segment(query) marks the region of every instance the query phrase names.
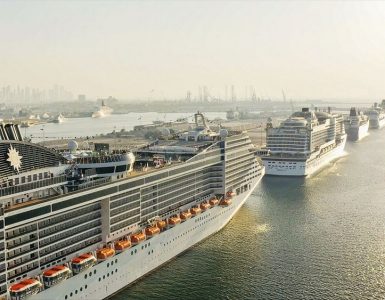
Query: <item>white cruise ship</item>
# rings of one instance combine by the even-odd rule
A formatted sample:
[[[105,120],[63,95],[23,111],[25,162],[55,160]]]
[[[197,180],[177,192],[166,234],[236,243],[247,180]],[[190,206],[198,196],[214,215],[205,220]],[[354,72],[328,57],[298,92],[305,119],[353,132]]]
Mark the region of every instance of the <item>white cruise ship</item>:
[[[63,155],[50,149],[24,141],[17,126],[12,124],[0,124],[0,183],[0,298],[16,300],[40,300],[105,299],[219,230],[226,225],[250,195],[264,174],[264,168],[258,159],[248,136],[245,132],[221,130],[217,132],[211,131],[201,114],[196,114],[196,128],[181,134],[177,138],[158,141],[141,148],[136,153],[97,153],[77,150],[74,142],[69,145],[70,152]]]
[[[349,116],[345,119],[344,123],[346,132],[349,140],[354,141],[358,141],[364,137],[368,135],[369,123],[369,118],[361,112],[359,111],[354,107],[350,108],[350,112]]]
[[[331,161],[343,155],[346,140],[346,136],[343,119],[342,115],[330,113],[330,109],[326,112],[317,111],[312,113],[308,108],[303,108],[302,111],[293,113],[291,117],[282,122],[279,127],[275,128],[268,126],[267,131],[267,154],[262,156],[265,167],[266,174],[270,175],[291,176],[306,176],[315,172],[325,166]]]
[[[111,115],[113,111],[113,109],[105,105],[104,100],[102,100],[102,104],[98,111],[97,111],[92,114],[92,118],[102,118]]]
[[[385,100],[382,100],[381,106],[377,104],[379,103],[374,103],[373,107],[364,113],[369,116],[369,128],[372,129],[381,129],[385,124]]]

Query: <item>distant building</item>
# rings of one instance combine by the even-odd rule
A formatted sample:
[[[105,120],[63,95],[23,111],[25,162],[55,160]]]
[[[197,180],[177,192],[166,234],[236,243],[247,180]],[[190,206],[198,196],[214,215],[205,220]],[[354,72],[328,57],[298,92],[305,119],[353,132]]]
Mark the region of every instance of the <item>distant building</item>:
[[[86,101],[86,95],[82,94],[79,94],[78,97],[78,101]]]

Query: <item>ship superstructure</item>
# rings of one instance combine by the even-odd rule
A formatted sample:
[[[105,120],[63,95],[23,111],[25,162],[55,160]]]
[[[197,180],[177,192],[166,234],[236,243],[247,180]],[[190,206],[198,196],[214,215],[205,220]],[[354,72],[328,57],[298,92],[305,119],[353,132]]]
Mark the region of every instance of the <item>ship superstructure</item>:
[[[65,155],[23,140],[16,125],[10,124],[0,124],[0,167],[2,186],[0,190],[0,233],[1,241],[0,258],[0,297],[7,299],[101,299],[106,298],[225,226],[251,193],[263,175],[264,170],[246,133],[223,130],[216,132],[210,130],[202,114],[196,114],[196,128],[173,139],[157,141],[132,153],[81,153],[74,144]]]
[[[368,134],[369,124],[369,118],[361,112],[359,111],[354,107],[350,108],[350,112],[349,116],[345,119],[344,123],[346,132],[349,140],[354,141],[358,141],[364,137]]]
[[[372,129],[379,129],[385,126],[385,100],[382,100],[381,104],[379,105],[378,103],[374,103],[373,107],[365,112],[365,113],[369,118],[369,128]]]
[[[102,103],[98,111],[97,111],[92,114],[92,118],[102,118],[108,116],[112,114],[113,110],[112,108],[105,105],[104,100],[102,100]]]
[[[296,176],[306,176],[311,174],[323,167],[331,161],[342,155],[346,140],[346,136],[343,119],[342,115],[331,113],[329,109],[328,112],[317,111],[313,112],[307,108],[303,108],[302,111],[293,113],[289,118],[282,122],[279,126],[275,128],[271,125],[267,127],[267,143],[266,147],[268,151],[262,157],[266,170],[266,174],[271,175]]]

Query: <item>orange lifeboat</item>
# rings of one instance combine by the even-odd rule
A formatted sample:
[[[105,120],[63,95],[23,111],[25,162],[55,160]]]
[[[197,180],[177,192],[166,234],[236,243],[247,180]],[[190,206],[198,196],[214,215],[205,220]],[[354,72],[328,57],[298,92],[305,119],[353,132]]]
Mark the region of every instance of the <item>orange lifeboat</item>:
[[[131,235],[131,243],[134,245],[136,245],[146,240],[146,235],[143,233],[142,232],[135,234]]]
[[[201,207],[202,211],[205,211],[211,207],[209,203],[205,202],[204,202],[200,204],[200,209]]]
[[[45,289],[46,288],[48,288],[57,284],[64,280],[65,280],[71,276],[72,274],[71,270],[66,266],[60,265],[62,266],[56,266],[47,270],[43,272],[43,276],[42,276]]]
[[[161,220],[157,222],[156,225],[161,231],[163,229],[167,226],[167,222],[163,220]]]
[[[181,221],[180,217],[176,216],[173,216],[168,219],[168,223],[170,226],[174,226],[181,223]]]
[[[160,229],[158,227],[154,226],[155,227],[148,227],[145,229],[145,233],[148,238],[150,238],[160,233]]]
[[[230,198],[226,198],[222,200],[220,204],[222,206],[227,206],[231,205],[232,201]]]
[[[209,200],[209,203],[212,207],[218,204],[219,202],[220,201],[216,198],[213,198]]]
[[[79,256],[72,259],[71,263],[72,271],[76,274],[77,274],[88,268],[92,266],[96,263],[96,259],[94,255],[90,254],[83,254]]]
[[[97,259],[102,260],[104,260],[108,258],[113,256],[115,254],[115,250],[111,248],[103,248],[96,251],[96,253]]]
[[[16,300],[25,299],[27,296],[39,293],[42,287],[42,286],[41,282],[35,279],[25,279],[21,281],[12,285],[11,286],[9,290],[10,292],[10,297],[12,300]]]
[[[180,213],[180,217],[182,221],[183,222],[191,218],[192,214],[188,211],[187,211]]]
[[[192,207],[190,210],[191,214],[194,216],[195,216],[201,213],[202,212],[201,208],[197,207]]]
[[[131,241],[127,240],[119,240],[121,241],[117,241],[114,243],[114,247],[117,252],[121,252],[125,250],[126,249],[131,247]]]
[[[237,194],[233,191],[228,191],[227,194],[228,197],[232,197],[236,195]]]

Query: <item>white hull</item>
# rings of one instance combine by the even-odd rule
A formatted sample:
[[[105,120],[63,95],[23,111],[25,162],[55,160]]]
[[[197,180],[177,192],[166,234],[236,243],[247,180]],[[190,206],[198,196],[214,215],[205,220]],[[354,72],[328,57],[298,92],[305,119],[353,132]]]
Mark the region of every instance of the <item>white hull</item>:
[[[72,277],[51,288],[45,290],[34,296],[28,297],[28,300],[43,300],[90,299],[103,299],[108,297],[165,263],[184,251],[198,243],[209,236],[215,233],[225,226],[248,198],[262,177],[262,176],[255,178],[251,185],[250,189],[239,195],[234,197],[231,205],[227,207],[216,206],[160,234],[105,261],[100,263],[78,275]]]
[[[358,127],[351,127],[346,130],[347,131],[348,139],[352,141],[358,141],[368,135],[369,126],[369,122],[366,123]]]
[[[318,171],[328,165],[332,161],[340,157],[344,154],[344,149],[346,141],[345,137],[342,142],[333,149],[326,153],[304,161],[292,159],[284,159],[276,160],[276,159],[267,157],[263,159],[265,170],[266,175],[287,176],[307,176],[312,174]]]
[[[373,129],[380,129],[384,127],[385,125],[385,117],[380,117],[382,118],[375,117],[377,118],[372,118],[369,120],[370,124],[370,128]]]

